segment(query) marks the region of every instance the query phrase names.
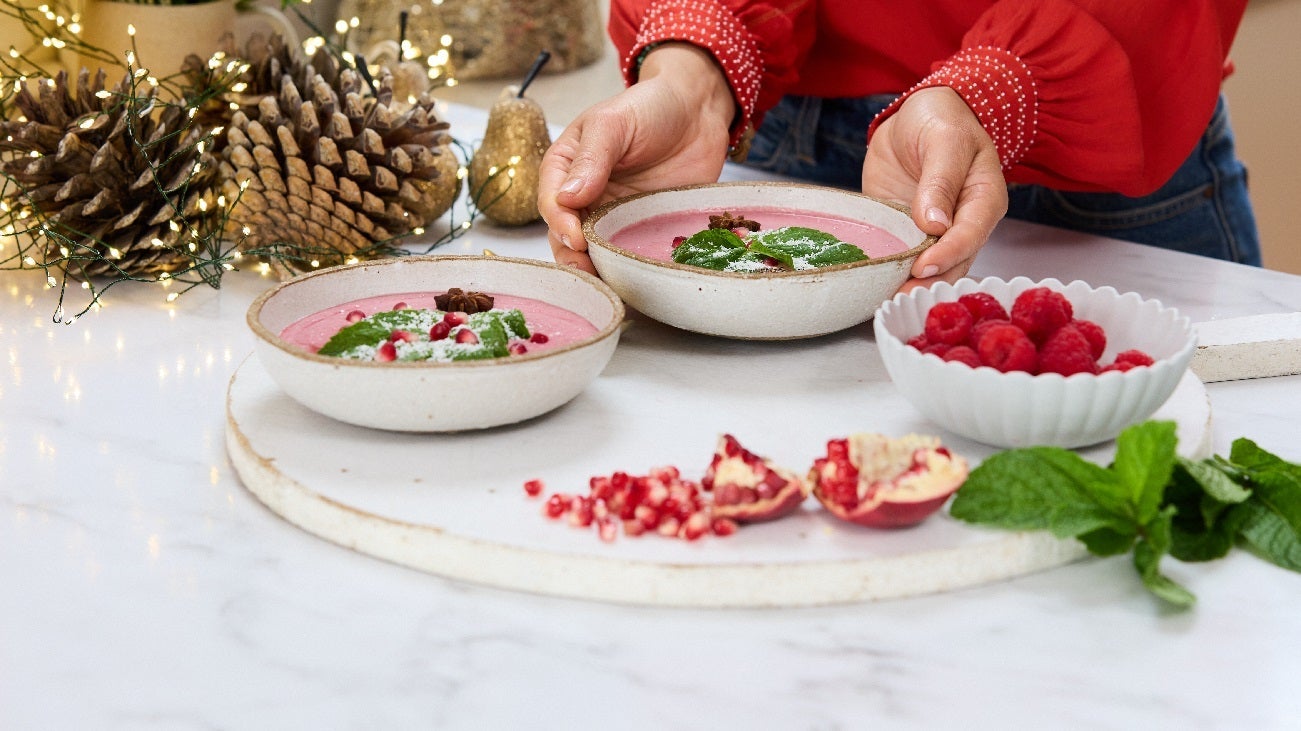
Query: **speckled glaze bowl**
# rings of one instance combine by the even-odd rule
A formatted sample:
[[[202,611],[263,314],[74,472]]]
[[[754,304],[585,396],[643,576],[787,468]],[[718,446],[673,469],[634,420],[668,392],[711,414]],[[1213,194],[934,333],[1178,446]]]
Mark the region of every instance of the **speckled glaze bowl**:
[[[254,352],[280,388],[304,406],[335,419],[360,426],[399,431],[437,432],[479,429],[518,422],[551,411],[577,396],[604,369],[617,344],[625,308],[615,293],[599,279],[571,268],[529,259],[451,255],[402,257],[337,267],[297,277],[266,291],[250,305],[246,321],[256,337]],[[285,327],[307,315],[352,300],[392,293],[447,290],[450,286],[510,294],[544,301],[582,315],[598,329],[594,336],[567,346],[496,359],[452,362],[367,362],[317,355],[287,342],[278,335]]]
[[[584,222],[583,229],[592,261],[600,276],[630,306],[665,324],[698,333],[740,339],[789,339],[813,337],[841,330],[869,320],[880,303],[894,294],[907,279],[914,260],[936,240],[917,229],[906,209],[844,190],[809,185],[769,182],[744,182],[688,186],[626,197],[600,206]],[[757,208],[778,208],[850,218],[882,228],[905,242],[909,250],[890,256],[810,270],[768,273],[722,272],[644,257],[610,243],[619,230],[650,217],[677,211],[702,209],[740,211]]]
[[[945,429],[988,445],[1005,448],[1045,445],[1072,448],[1100,443],[1116,437],[1124,428],[1148,418],[1169,399],[1189,365],[1197,342],[1189,320],[1176,310],[1132,292],[1122,294],[1110,287],[1095,288],[1080,280],[1065,284],[1053,278],[1038,282],[1020,276],[1009,281],[996,278],[959,280],[956,285],[942,283],[897,295],[881,305],[873,323],[877,345],[889,375],[903,396],[927,417]],[[1093,321],[1105,330],[1108,343],[1100,362],[1111,362],[1119,352],[1137,347],[1156,359],[1154,365],[1121,372],[1070,375],[1003,372],[986,366],[975,368],[922,353],[905,342],[924,330],[926,314],[932,306],[975,291],[990,293],[1008,309],[1019,293],[1037,285],[1063,292],[1074,308],[1075,318]]]

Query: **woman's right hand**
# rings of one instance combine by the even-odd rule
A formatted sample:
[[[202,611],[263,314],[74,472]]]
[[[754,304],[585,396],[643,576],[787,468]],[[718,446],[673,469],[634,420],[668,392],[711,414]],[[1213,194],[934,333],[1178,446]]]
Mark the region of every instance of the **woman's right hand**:
[[[724,75],[709,53],[693,45],[674,42],[657,46],[643,61],[638,82],[614,97],[587,110],[565,129],[546,152],[540,168],[538,208],[549,229],[549,241],[555,260],[595,274],[580,225],[586,211],[609,200],[634,193],[718,180],[726,156],[735,104]]]

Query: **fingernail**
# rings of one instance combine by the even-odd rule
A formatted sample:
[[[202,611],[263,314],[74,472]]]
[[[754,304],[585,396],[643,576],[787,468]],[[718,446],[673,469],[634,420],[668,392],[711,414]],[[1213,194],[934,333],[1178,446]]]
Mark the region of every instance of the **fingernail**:
[[[924,267],[921,273],[921,278],[929,278],[939,274],[939,266],[931,264]]]
[[[572,194],[577,193],[581,190],[583,184],[580,178],[575,177],[567,180],[565,182],[560,189],[560,192]]]
[[[931,207],[926,210],[925,217],[927,221],[941,224],[946,228],[951,225],[950,219],[945,212],[937,207]]]
[[[574,247],[572,244],[570,237],[566,234],[561,234],[560,239],[561,243],[566,247],[572,250]]]

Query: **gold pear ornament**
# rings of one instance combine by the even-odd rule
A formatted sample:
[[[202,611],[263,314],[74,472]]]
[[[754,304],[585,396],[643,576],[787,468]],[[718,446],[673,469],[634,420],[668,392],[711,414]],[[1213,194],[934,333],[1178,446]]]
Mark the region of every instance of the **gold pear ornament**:
[[[540,163],[551,142],[543,110],[536,102],[524,96],[524,92],[550,55],[543,50],[519,88],[507,86],[490,110],[484,138],[472,158],[468,171],[468,191],[478,210],[493,222],[505,226],[520,226],[539,220],[540,216],[537,205]]]

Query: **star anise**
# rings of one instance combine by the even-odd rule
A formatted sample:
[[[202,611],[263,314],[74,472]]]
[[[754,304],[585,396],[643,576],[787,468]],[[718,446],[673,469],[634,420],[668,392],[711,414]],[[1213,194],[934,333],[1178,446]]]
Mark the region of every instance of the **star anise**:
[[[449,288],[445,294],[435,296],[435,304],[440,310],[448,312],[464,312],[468,314],[486,311],[492,309],[494,302],[493,297],[484,293],[472,291],[466,292],[459,288]]]
[[[709,215],[709,229],[728,229],[745,228],[752,232],[760,230],[760,224],[756,221],[745,218],[743,214],[738,214],[734,215],[729,212],[725,211],[720,215]]]

